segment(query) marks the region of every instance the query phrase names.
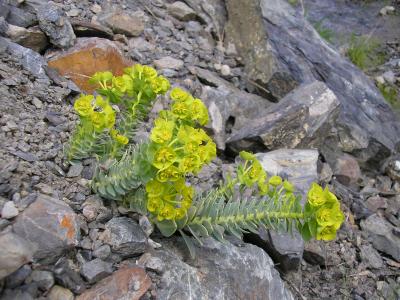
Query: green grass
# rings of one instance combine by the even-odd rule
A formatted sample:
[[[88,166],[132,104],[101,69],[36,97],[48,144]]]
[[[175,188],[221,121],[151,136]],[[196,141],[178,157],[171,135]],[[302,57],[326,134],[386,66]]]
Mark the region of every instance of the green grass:
[[[350,40],[349,47],[347,51],[347,55],[352,62],[361,69],[365,70],[369,68],[375,67],[381,64],[385,61],[385,55],[379,50],[380,46],[379,42],[369,37],[361,36],[358,37],[353,34]]]
[[[322,24],[323,20],[320,21],[313,24],[313,25],[315,29],[321,37],[322,38],[326,41],[330,43],[332,43],[333,39],[335,35],[334,31],[330,29],[323,26]]]
[[[396,109],[400,109],[400,100],[398,96],[398,92],[397,91],[393,86],[389,85],[382,84],[378,84],[378,87],[381,93],[385,99],[392,107]]]

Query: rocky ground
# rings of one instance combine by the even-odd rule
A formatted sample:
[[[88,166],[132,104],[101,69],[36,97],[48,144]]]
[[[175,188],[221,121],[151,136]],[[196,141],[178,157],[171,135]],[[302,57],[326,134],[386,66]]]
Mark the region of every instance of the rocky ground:
[[[400,292],[400,122],[378,91],[374,82],[339,53],[340,45],[332,46],[322,40],[298,7],[293,7],[283,0],[244,1],[234,0],[217,0],[176,2],[163,0],[141,1],[77,1],[7,0],[0,3],[0,299],[134,299],[399,299]],[[163,239],[143,217],[128,210],[116,202],[104,200],[92,193],[89,187],[95,163],[90,158],[72,166],[64,160],[63,149],[77,120],[71,105],[78,94],[91,88],[85,85],[86,77],[98,70],[110,69],[117,72],[134,62],[153,65],[173,83],[184,87],[207,103],[211,119],[209,129],[219,148],[219,157],[191,181],[199,190],[205,190],[216,184],[233,165],[237,152],[242,149],[255,150],[267,172],[289,178],[303,195],[311,181],[329,184],[341,200],[346,218],[336,241],[328,243],[310,242],[304,244],[299,237],[269,232],[245,236],[244,242],[232,239],[232,245],[225,245],[209,240],[197,250],[199,256],[191,260],[180,238]],[[387,39],[391,55],[373,74],[399,85],[399,35]],[[151,121],[165,103],[161,98],[138,134],[137,140],[147,137]],[[312,6],[316,1],[304,1],[310,8],[309,16],[315,16]],[[399,23],[398,3],[391,17]],[[379,22],[381,5],[374,16]]]

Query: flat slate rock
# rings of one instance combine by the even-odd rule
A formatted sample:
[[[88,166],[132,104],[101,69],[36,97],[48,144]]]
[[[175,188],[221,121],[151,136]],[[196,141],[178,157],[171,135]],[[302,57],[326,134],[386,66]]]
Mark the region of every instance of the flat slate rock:
[[[261,249],[253,245],[243,244],[239,247],[229,243],[223,244],[210,238],[203,240],[203,246],[195,245],[197,257],[193,260],[188,258],[188,251],[181,239],[172,238],[162,243],[164,248],[152,252],[147,260],[152,262],[149,267],[156,268],[161,275],[160,283],[156,292],[159,299],[174,299],[178,300],[197,299],[201,300],[212,299],[237,299],[290,300],[294,299],[292,294],[285,286],[278,273],[274,268],[274,264],[270,257]],[[157,260],[158,268],[153,264]]]

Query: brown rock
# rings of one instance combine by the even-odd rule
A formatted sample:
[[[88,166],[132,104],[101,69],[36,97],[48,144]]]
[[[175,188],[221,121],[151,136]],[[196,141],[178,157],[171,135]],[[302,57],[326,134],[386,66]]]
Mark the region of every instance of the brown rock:
[[[96,87],[88,83],[88,79],[96,72],[101,71],[110,71],[117,75],[121,75],[124,68],[132,65],[132,62],[124,57],[122,53],[115,43],[106,39],[98,38],[79,38],[75,46],[64,52],[58,52],[53,56],[48,58],[48,66],[57,70],[61,74],[59,75],[68,76],[83,91],[89,93],[93,92]]]
[[[117,271],[109,277],[105,278],[76,298],[76,300],[90,300],[94,299],[101,300],[118,300],[127,299],[131,300],[140,299],[141,296],[144,295],[151,285],[151,279],[142,268],[136,267],[127,267],[129,268],[124,268]]]
[[[356,184],[359,179],[361,176],[361,171],[359,165],[357,161],[353,156],[346,154],[337,159],[336,164],[334,170],[334,174],[340,183],[341,183],[348,186],[349,185]]]

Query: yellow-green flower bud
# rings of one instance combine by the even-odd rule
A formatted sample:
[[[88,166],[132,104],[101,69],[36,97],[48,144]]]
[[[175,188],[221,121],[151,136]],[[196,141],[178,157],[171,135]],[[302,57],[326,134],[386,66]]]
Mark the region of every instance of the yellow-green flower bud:
[[[283,183],[283,188],[284,188],[286,192],[291,193],[295,192],[294,191],[294,187],[293,184],[286,180]]]
[[[279,176],[275,176],[277,175],[273,176],[269,179],[269,184],[270,184],[275,187],[276,187],[282,184],[282,178]]]

